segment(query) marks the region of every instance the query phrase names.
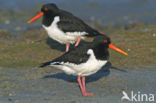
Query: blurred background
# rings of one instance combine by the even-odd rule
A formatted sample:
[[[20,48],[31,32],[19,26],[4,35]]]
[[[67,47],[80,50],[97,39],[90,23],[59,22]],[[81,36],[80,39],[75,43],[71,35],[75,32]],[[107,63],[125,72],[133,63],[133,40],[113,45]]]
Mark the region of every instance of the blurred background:
[[[91,25],[97,29],[104,29],[104,27],[113,26],[121,26],[134,25],[138,23],[149,24],[155,24],[156,22],[156,0],[115,0],[117,1],[111,0],[0,0],[0,26],[0,30],[7,30],[13,34],[19,34],[24,31],[29,29],[36,28],[40,28],[41,26],[41,19],[38,20],[30,24],[27,24],[27,21],[34,16],[39,12],[42,5],[46,3],[52,2],[57,4],[59,8],[66,10],[81,18],[82,19],[90,25]]]

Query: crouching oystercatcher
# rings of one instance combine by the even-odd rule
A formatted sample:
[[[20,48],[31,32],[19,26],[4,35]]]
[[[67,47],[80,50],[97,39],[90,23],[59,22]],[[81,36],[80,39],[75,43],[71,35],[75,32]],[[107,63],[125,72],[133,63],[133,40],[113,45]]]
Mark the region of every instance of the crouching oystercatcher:
[[[111,44],[111,43],[110,39],[106,36],[97,36],[94,40],[93,42],[84,44],[79,46],[78,47],[73,49],[68,52],[67,52],[61,56],[51,61],[44,63],[39,67],[43,67],[50,66],[63,70],[66,74],[72,75],[74,75],[78,76],[78,82],[83,96],[91,96],[94,94],[92,93],[88,93],[86,92],[85,83],[85,76],[88,76],[95,73],[106,64],[109,57],[108,47],[109,48],[111,48],[117,51],[126,55],[128,54]]]
[[[69,47],[70,43],[72,44],[76,42],[75,46],[78,46],[80,42],[81,39],[85,39],[85,37],[91,37],[99,35],[100,33],[92,28],[86,24],[80,19],[76,17],[70,13],[66,11],[59,9],[55,4],[51,3],[50,4],[46,4],[42,6],[41,11],[41,12],[30,20],[27,22],[30,23],[35,20],[42,16],[43,16],[42,25],[43,27],[47,32],[50,38],[51,38],[57,41],[62,44],[66,44],[66,52],[69,51]]]

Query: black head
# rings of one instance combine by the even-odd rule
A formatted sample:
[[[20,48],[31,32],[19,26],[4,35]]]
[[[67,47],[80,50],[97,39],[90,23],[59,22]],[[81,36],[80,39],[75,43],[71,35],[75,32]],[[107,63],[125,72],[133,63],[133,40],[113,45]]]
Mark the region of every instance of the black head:
[[[98,36],[94,38],[93,43],[93,48],[92,48],[94,52],[97,59],[103,60],[107,60],[109,58],[109,54],[108,47],[109,49],[109,44],[111,44],[110,38],[105,35],[100,35],[102,36]]]
[[[54,17],[58,15],[59,9],[55,4],[51,3],[47,4],[46,4],[42,6],[41,11],[41,12],[27,22],[30,23],[34,21],[42,16],[43,16],[43,22],[42,20],[43,25],[48,26],[51,24],[54,18]]]
[[[42,23],[44,24],[42,25],[49,26],[50,26],[54,19],[54,17],[58,15],[59,9],[54,3],[49,3],[51,4],[46,4],[42,6],[41,11],[42,12],[44,13]]]
[[[50,4],[46,4],[42,6],[41,11],[42,12],[45,14],[46,14],[50,13],[55,14],[59,11],[59,8],[53,3],[48,3]]]
[[[97,45],[101,44],[106,47],[109,48],[109,44],[111,44],[111,41],[109,37],[105,35],[99,35],[101,36],[96,36],[93,41],[95,45]]]
[[[125,55],[129,55],[127,53],[118,48],[112,44],[111,45],[111,41],[109,37],[105,35],[102,35],[100,36],[95,37],[94,41],[93,39],[93,48],[92,48],[94,51],[97,58],[102,59],[108,59],[109,55],[108,48],[110,48]]]

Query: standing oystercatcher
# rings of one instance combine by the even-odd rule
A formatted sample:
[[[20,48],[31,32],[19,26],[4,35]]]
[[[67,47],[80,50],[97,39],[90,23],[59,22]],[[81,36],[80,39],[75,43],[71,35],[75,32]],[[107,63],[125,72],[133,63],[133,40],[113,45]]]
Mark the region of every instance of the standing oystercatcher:
[[[80,42],[81,39],[85,39],[85,37],[91,37],[96,36],[100,34],[99,32],[93,29],[82,21],[82,20],[76,17],[70,13],[66,11],[59,9],[55,4],[51,3],[50,4],[46,4],[42,6],[41,11],[38,15],[34,17],[30,20],[27,22],[30,23],[35,20],[42,16],[43,16],[42,25],[43,27],[47,32],[50,38],[51,38],[57,41],[62,44],[66,44],[66,52],[69,51],[69,47],[70,43],[72,44],[76,42],[75,46],[78,46]]]
[[[117,51],[126,55],[128,54],[111,44],[110,39],[106,36],[97,36],[94,40],[93,42],[84,44],[73,49],[66,53],[61,56],[60,57],[48,62],[42,64],[40,67],[50,66],[55,67],[62,70],[67,74],[71,75],[75,75],[78,76],[78,80],[77,78],[83,96],[91,96],[94,94],[92,93],[88,93],[86,92],[85,83],[85,76],[88,76],[95,73],[100,69],[106,64],[109,57],[108,47],[109,48],[111,48]],[[82,81],[81,79],[82,76]]]

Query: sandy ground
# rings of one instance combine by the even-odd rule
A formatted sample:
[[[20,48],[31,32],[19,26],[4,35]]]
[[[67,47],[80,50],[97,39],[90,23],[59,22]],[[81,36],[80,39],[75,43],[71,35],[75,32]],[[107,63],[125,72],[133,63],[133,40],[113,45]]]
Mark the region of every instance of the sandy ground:
[[[124,72],[112,69],[104,68],[102,69],[97,73],[86,78],[87,80],[87,91],[95,93],[96,94],[92,97],[83,97],[78,86],[76,77],[67,75],[58,70],[57,70],[53,68],[43,68],[45,69],[37,68],[30,69],[24,70],[10,69],[0,69],[0,103],[131,103],[133,102],[125,101],[121,101],[122,93],[123,90],[127,92],[129,95],[132,90],[137,93],[139,91],[142,93],[152,94],[156,94],[156,82],[155,80],[156,76],[156,72],[155,67],[145,67],[143,68],[134,68],[130,69],[126,72]],[[144,102],[140,102],[138,103],[142,103]],[[151,102],[149,103],[153,103],[155,102]]]

